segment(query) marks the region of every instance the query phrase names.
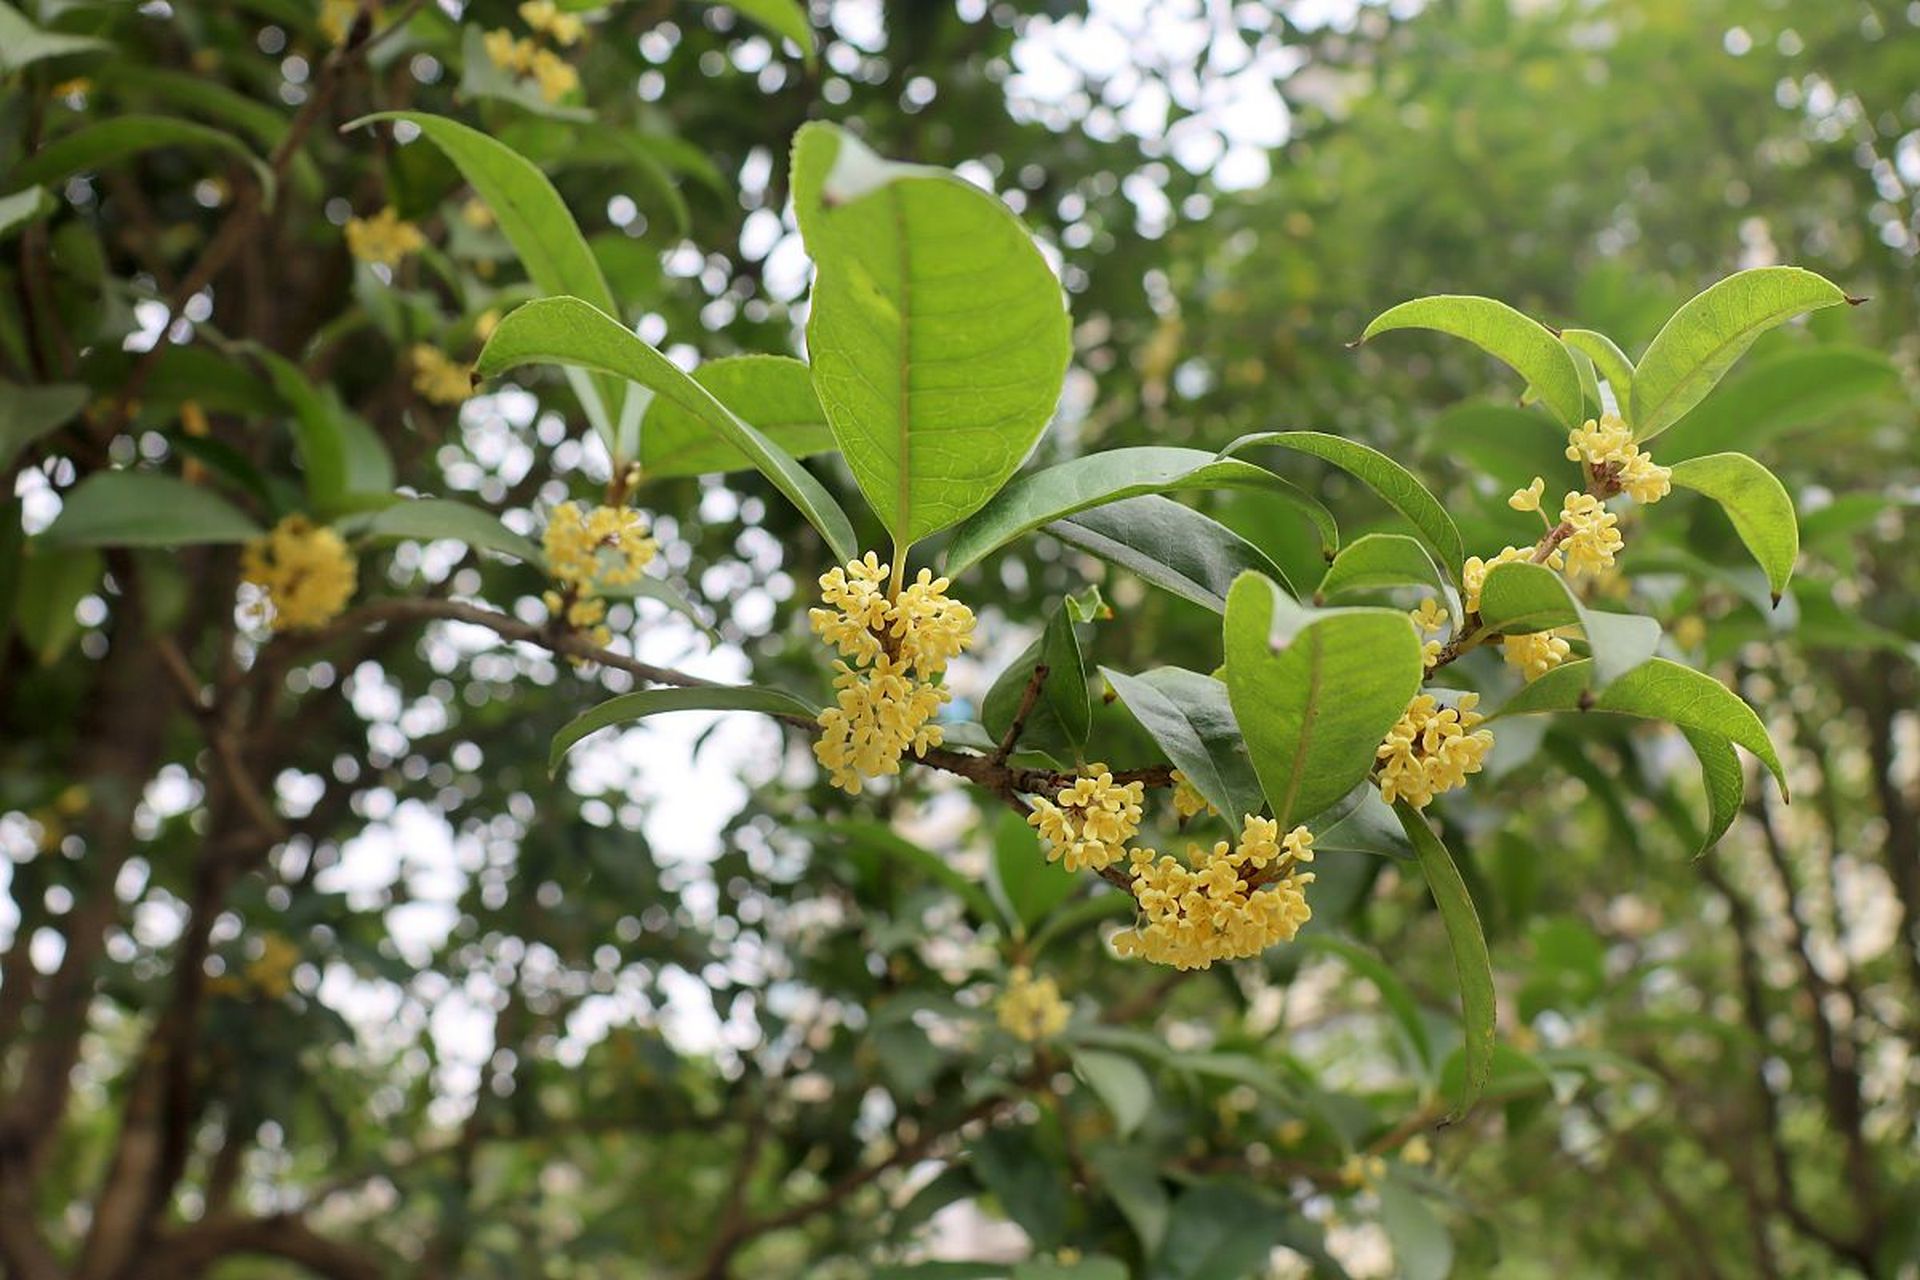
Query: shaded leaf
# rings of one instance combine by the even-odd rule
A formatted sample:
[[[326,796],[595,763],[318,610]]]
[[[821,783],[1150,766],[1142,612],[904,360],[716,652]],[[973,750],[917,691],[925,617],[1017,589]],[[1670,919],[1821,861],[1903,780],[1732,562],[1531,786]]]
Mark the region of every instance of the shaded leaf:
[[[1142,496],[1087,510],[1048,526],[1046,531],[1066,544],[1133,573],[1149,583],[1217,613],[1223,613],[1233,581],[1247,571],[1263,573],[1293,591],[1285,576],[1263,552],[1238,534],[1197,511],[1160,496]]]
[[[818,713],[819,707],[793,694],[769,688],[711,685],[688,688],[656,688],[632,692],[608,699],[576,717],[554,735],[550,746],[549,769],[555,772],[567,753],[583,739],[603,728],[631,723],[652,715],[689,710],[750,711],[811,721]]]
[[[1102,666],[1101,673],[1130,712],[1187,779],[1232,825],[1246,815],[1258,815],[1264,807],[1264,796],[1231,707],[1226,684],[1209,676],[1176,667],[1161,667],[1133,676]]]
[[[155,547],[245,542],[263,533],[257,522],[211,491],[159,472],[116,470],[90,474],[64,496],[60,514],[41,537],[47,546],[144,546]]]
[[[1413,847],[1445,926],[1461,991],[1464,1065],[1462,1084],[1449,1117],[1452,1121],[1463,1117],[1482,1094],[1491,1073],[1495,1041],[1496,1000],[1486,939],[1473,900],[1449,852],[1418,810],[1402,799],[1393,805]]]

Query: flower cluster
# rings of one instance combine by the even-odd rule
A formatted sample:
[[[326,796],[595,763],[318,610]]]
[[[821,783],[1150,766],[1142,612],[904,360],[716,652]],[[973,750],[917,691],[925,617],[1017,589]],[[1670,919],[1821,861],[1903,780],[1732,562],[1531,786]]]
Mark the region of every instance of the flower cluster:
[[[1597,574],[1613,566],[1616,555],[1624,545],[1617,527],[1618,517],[1607,509],[1602,498],[1586,493],[1568,492],[1560,514],[1561,523],[1570,530],[1558,550],[1564,554],[1567,572],[1575,576]]]
[[[284,518],[265,536],[248,543],[241,556],[242,580],[263,590],[270,624],[275,631],[311,629],[323,625],[342,612],[357,586],[357,564],[345,541],[331,528],[315,525],[305,516],[295,515]]]
[[[598,593],[601,586],[626,586],[638,581],[659,550],[642,516],[628,507],[598,506],[589,509],[571,501],[553,509],[542,539],[549,573],[560,589],[547,591],[543,598],[551,614],[563,618],[568,627],[585,631],[595,644],[605,647],[612,635],[603,623],[607,605]]]
[[[351,218],[344,229],[349,251],[357,260],[392,267],[397,266],[405,257],[426,247],[426,239],[413,223],[400,219],[393,207],[387,206],[372,218]]]
[[[432,403],[446,405],[462,404],[471,395],[472,379],[470,366],[455,361],[431,345],[422,343],[413,345],[408,352],[413,371],[412,385],[416,392]]]
[[[1315,876],[1298,868],[1313,859],[1311,832],[1298,826],[1282,836],[1275,821],[1247,815],[1239,843],[1217,842],[1209,853],[1190,845],[1186,862],[1145,849],[1132,852],[1130,885],[1142,915],[1138,924],[1113,936],[1116,953],[1186,969],[1206,968],[1216,961],[1250,957],[1279,942],[1291,941],[1312,915],[1305,891]],[[1268,882],[1257,874],[1271,864],[1281,873]]]
[[[1215,808],[1181,771],[1175,769],[1170,776],[1174,786],[1172,799],[1177,815],[1183,822],[1200,814],[1216,812]]]
[[[507,29],[495,29],[484,34],[483,45],[490,61],[498,68],[518,76],[531,76],[543,99],[549,103],[557,102],[579,88],[579,76],[576,68],[552,49],[543,47],[531,38],[515,38]],[[553,0],[527,0],[518,7],[519,14],[536,33],[548,37],[559,47],[570,47],[582,40],[586,30],[583,20],[576,14],[560,11]]]
[[[1070,1007],[1060,995],[1055,979],[1048,977],[1035,978],[1026,966],[1017,966],[1010,972],[1008,984],[996,1004],[996,1019],[1002,1028],[1020,1040],[1030,1043],[1052,1038],[1064,1029],[1070,1017]]]
[[[1494,740],[1491,731],[1476,728],[1485,718],[1476,712],[1478,694],[1462,693],[1454,707],[1442,707],[1434,696],[1423,692],[1415,697],[1377,751],[1379,784],[1382,798],[1390,803],[1403,798],[1416,808],[1424,808],[1435,795],[1464,785],[1467,775],[1480,771]]]
[[[1518,669],[1528,682],[1538,679],[1567,660],[1571,653],[1570,643],[1564,638],[1551,632],[1537,632],[1503,637],[1503,655],[1507,664]]]
[[[1048,861],[1061,861],[1067,871],[1102,870],[1127,856],[1126,843],[1137,833],[1143,814],[1144,784],[1139,781],[1119,784],[1105,764],[1084,765],[1079,776],[1052,799],[1037,797],[1027,819],[1046,843]]]
[[[1581,462],[1607,489],[1625,492],[1638,504],[1647,505],[1657,502],[1671,491],[1671,469],[1654,463],[1650,454],[1637,449],[1630,428],[1616,414],[1604,414],[1598,421],[1590,420],[1570,433],[1566,456],[1569,460]]]
[[[973,611],[945,595],[950,582],[923,569],[914,582],[896,593],[888,591],[891,569],[870,552],[865,557],[829,571],[818,580],[826,607],[810,610],[810,626],[843,656],[836,664],[836,703],[820,714],[821,735],[813,750],[835,786],[857,795],[865,777],[896,775],[901,757],[910,748],[917,756],[941,743],[942,731],[933,718],[952,695],[935,683],[949,661],[972,643]]]
[[[1431,671],[1438,662],[1444,647],[1437,636],[1449,629],[1451,622],[1449,616],[1436,598],[1427,596],[1410,615],[1422,638],[1422,653],[1424,669]]]

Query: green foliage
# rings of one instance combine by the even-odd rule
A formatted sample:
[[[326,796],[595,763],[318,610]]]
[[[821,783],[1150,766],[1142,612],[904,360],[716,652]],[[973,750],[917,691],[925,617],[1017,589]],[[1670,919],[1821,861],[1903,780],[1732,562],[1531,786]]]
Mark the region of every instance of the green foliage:
[[[1684,460],[1673,467],[1673,484],[1705,495],[1721,505],[1741,539],[1765,573],[1776,600],[1786,588],[1799,554],[1799,533],[1792,501],[1781,482],[1766,468],[1743,453],[1723,453]]]
[[[1449,295],[1411,300],[1392,308],[1373,319],[1361,336],[1362,343],[1384,332],[1409,328],[1430,329],[1464,339],[1506,363],[1525,378],[1531,393],[1539,398],[1562,424],[1572,428],[1586,416],[1579,376],[1571,356],[1552,331],[1504,303],[1491,298]]]

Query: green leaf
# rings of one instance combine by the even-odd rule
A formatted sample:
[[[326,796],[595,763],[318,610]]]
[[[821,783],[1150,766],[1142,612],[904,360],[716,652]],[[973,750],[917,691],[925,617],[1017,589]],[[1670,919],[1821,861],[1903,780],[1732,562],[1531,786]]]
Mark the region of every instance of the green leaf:
[[[1478,1100],[1491,1073],[1495,1041],[1496,1000],[1487,943],[1473,900],[1449,852],[1418,810],[1402,799],[1394,806],[1413,848],[1445,926],[1461,990],[1463,1043],[1465,1066],[1462,1088],[1448,1119],[1458,1121]]]
[[[1286,1212],[1269,1200],[1239,1186],[1224,1183],[1195,1185],[1183,1192],[1175,1202],[1165,1238],[1146,1271],[1146,1280],[1222,1280],[1259,1274],[1286,1229]]]
[[[567,753],[583,739],[602,728],[634,722],[652,715],[689,710],[752,711],[779,717],[812,721],[820,708],[796,695],[772,688],[711,685],[688,688],[655,688],[626,693],[604,701],[575,718],[554,735],[550,746],[549,769],[555,773]]]
[[[778,35],[792,41],[802,52],[807,65],[812,68],[816,58],[814,34],[805,5],[801,0],[727,0],[727,6]]]
[[[1678,462],[1672,468],[1672,485],[1703,494],[1719,504],[1766,575],[1776,604],[1788,584],[1799,553],[1799,533],[1792,501],[1783,485],[1766,467],[1743,453],[1720,453]]]
[[[1631,671],[1597,694],[1590,693],[1591,663],[1583,660],[1560,666],[1516,693],[1492,718],[1572,710],[1604,712],[1670,722],[1683,729],[1701,730],[1721,736],[1747,749],[1765,764],[1786,793],[1786,781],[1782,764],[1760,718],[1741,698],[1711,677],[1666,659],[1656,658]]]
[[[1353,792],[1329,809],[1309,819],[1317,850],[1353,852],[1408,860],[1414,855],[1392,811],[1370,781],[1356,785]]]
[[[1657,620],[1643,616],[1588,610],[1560,575],[1540,564],[1514,562],[1495,566],[1485,577],[1478,616],[1488,632],[1515,635],[1551,630],[1571,625],[1580,627],[1589,644],[1593,662],[1593,688],[1597,691],[1654,656],[1662,633]]]
[[[1361,536],[1342,549],[1329,567],[1316,593],[1316,601],[1348,591],[1371,590],[1409,585],[1431,586],[1444,597],[1442,579],[1427,551],[1418,540],[1404,535],[1378,533]]]
[[[316,510],[338,509],[355,495],[388,494],[396,484],[392,459],[378,433],[344,404],[334,386],[316,387],[296,363],[255,343],[234,343],[234,349],[247,354],[264,366],[276,392],[294,414],[294,432],[306,477],[309,497]]]
[[[1306,510],[1324,515],[1323,536],[1338,537],[1323,506],[1289,482],[1257,465],[1195,449],[1147,446],[1116,449],[1076,458],[1049,468],[1017,476],[955,531],[946,551],[946,572],[954,577],[1024,533],[1085,510],[1144,495],[1162,494],[1184,489],[1233,488],[1270,490]]]
[[[1000,1128],[990,1130],[971,1144],[970,1155],[976,1174],[999,1203],[1000,1209],[1023,1229],[1039,1249],[1049,1249],[1058,1244],[1065,1230],[1069,1206],[1068,1181],[1057,1176],[1055,1163],[1039,1146],[1033,1128]]]
[[[176,146],[215,148],[238,158],[249,165],[262,188],[266,203],[272,204],[274,188],[273,174],[244,143],[220,129],[174,117],[129,113],[88,124],[56,139],[13,167],[5,182],[16,189],[32,184],[57,184],[76,173],[97,170],[129,157],[161,147]]]
[[[1633,363],[1612,339],[1597,331],[1573,328],[1560,331],[1561,341],[1570,348],[1586,356],[1611,388],[1616,405],[1624,412],[1630,404],[1633,376]]]
[[[1233,825],[1246,815],[1258,815],[1264,807],[1264,794],[1233,713],[1226,684],[1209,676],[1177,667],[1161,667],[1133,676],[1104,666],[1099,669],[1116,694],[1183,776]]]
[[[57,200],[43,187],[31,186],[9,195],[0,196],[0,241],[58,208]]]
[[[99,587],[105,567],[100,553],[90,548],[68,550],[44,544],[44,539],[30,539],[20,551],[17,586],[13,600],[14,624],[25,646],[41,666],[50,666],[59,659],[81,630],[75,611],[79,601]],[[0,629],[0,643],[5,641],[5,631]]]
[[[508,528],[492,513],[458,501],[436,498],[413,498],[396,503],[375,514],[366,526],[366,533],[372,537],[422,540],[453,539],[480,550],[490,550],[532,565],[541,565],[544,559],[539,548],[530,539]]]
[[[1231,704],[1274,815],[1283,831],[1339,801],[1371,772],[1380,743],[1419,688],[1422,675],[1421,645],[1406,613],[1383,609],[1304,610],[1280,593],[1271,581],[1250,573],[1233,584],[1224,627],[1226,679]]]
[[[1041,635],[1008,666],[995,681],[982,703],[981,721],[996,742],[1002,741],[1016,716],[1036,666],[1043,663],[1049,669],[1037,701],[1022,730],[1019,744],[1040,749],[1076,748],[1085,743],[1091,727],[1091,707],[1082,655],[1065,600],[1050,610]]]
[[[1368,325],[1361,338],[1362,342],[1389,330],[1417,328],[1439,331],[1467,340],[1515,369],[1561,423],[1570,429],[1584,421],[1584,397],[1573,358],[1552,331],[1503,302],[1488,298],[1464,295],[1439,295],[1410,301],[1389,309]]]
[[[21,451],[36,440],[72,420],[86,404],[90,394],[87,386],[76,384],[54,384],[18,387],[0,380],[0,471],[4,471]]]
[[[989,887],[1004,899],[1005,914],[1018,933],[1033,929],[1080,887],[1080,879],[1067,871],[1061,863],[1048,861],[1038,850],[1032,828],[1017,814],[1001,807],[992,820],[992,853]]]
[[[1681,731],[1698,758],[1703,770],[1703,783],[1708,802],[1708,817],[1697,854],[1703,854],[1717,844],[1738,816],[1745,799],[1744,771],[1730,741],[1722,735],[1703,730],[1683,727]]]
[[[1466,556],[1460,532],[1442,505],[1410,471],[1379,451],[1341,437],[1309,431],[1255,433],[1240,438],[1222,450],[1222,457],[1257,447],[1277,447],[1304,453],[1323,459],[1358,479],[1409,521],[1450,575],[1457,576]]]
[[[1132,1134],[1151,1112],[1155,1099],[1153,1085],[1146,1071],[1134,1059],[1115,1052],[1082,1048],[1074,1050],[1072,1057],[1075,1074],[1095,1093],[1113,1116],[1118,1137],[1125,1138]]]
[[[1447,1280],[1454,1266],[1454,1248],[1451,1236],[1421,1195],[1399,1179],[1388,1179],[1378,1189],[1381,1223],[1392,1246],[1396,1266],[1393,1274],[1401,1280]]]
[[[1899,369],[1886,354],[1871,349],[1834,345],[1778,353],[1755,361],[1751,366],[1722,383],[1663,438],[1659,457],[1668,463],[1694,456],[1737,449],[1751,450],[1777,436],[1823,424],[1843,413],[1855,413],[1877,401],[1896,413],[1904,398]]]
[[[836,446],[812,384],[810,370],[802,360],[772,355],[741,355],[704,362],[690,376],[739,419],[751,425],[795,458],[831,451]],[[741,470],[754,465],[745,453],[709,428],[701,418],[668,401],[654,401],[642,424],[640,456],[645,474],[656,478]]]
[[[1291,593],[1292,587],[1278,567],[1252,543],[1207,516],[1161,496],[1143,496],[1088,510],[1047,526],[1046,531],[1064,543],[1132,573],[1174,595],[1223,615],[1232,582],[1244,572],[1260,572],[1278,581]]]
[[[10,74],[36,62],[52,58],[110,50],[111,45],[99,39],[43,30],[30,21],[13,6],[0,3],[0,75]]]
[[[619,311],[599,265],[568,208],[545,174],[527,159],[486,134],[447,118],[423,112],[397,111],[363,116],[344,127],[352,129],[381,120],[410,122],[452,161],[480,198],[486,202],[536,288],[548,295],[573,297],[610,316]],[[574,390],[618,467],[638,451],[621,439],[610,410],[620,404],[620,390],[616,382],[575,378]]]
[[[1766,331],[1801,313],[1850,301],[1840,288],[1816,274],[1799,268],[1778,266],[1741,271],[1707,288],[1676,311],[1656,336],[1636,368],[1629,418],[1637,440],[1649,440],[1676,422],[1703,399],[1737,359]]]
[[[795,139],[792,170],[795,208],[807,249],[817,263],[807,335],[815,387],[855,480],[897,543],[903,547],[972,515],[1016,472],[1054,413],[1070,352],[1070,326],[1062,289],[1025,226],[1000,200],[944,170],[886,162],[835,126],[814,122],[802,127]]]
[[[1125,1265],[1116,1259],[1101,1254],[1079,1258],[1070,1262],[1057,1259],[1035,1258],[1016,1264],[1009,1280],[1128,1280],[1129,1274]]]
[[[245,542],[263,533],[255,521],[210,491],[159,472],[121,470],[92,473],[65,495],[62,511],[41,537],[47,546],[139,546],[156,547]]]
[[[1158,1162],[1139,1147],[1101,1146],[1090,1154],[1089,1161],[1108,1196],[1126,1219],[1145,1252],[1151,1254],[1158,1249],[1170,1223],[1169,1197],[1159,1175]]]
[[[858,545],[850,522],[830,493],[790,455],[759,432],[738,419],[704,387],[613,318],[575,297],[534,300],[509,313],[498,325],[478,358],[476,370],[489,377],[525,363],[555,363],[591,369],[629,380],[690,415],[753,460],[755,466],[809,519],[841,562],[858,558]]]

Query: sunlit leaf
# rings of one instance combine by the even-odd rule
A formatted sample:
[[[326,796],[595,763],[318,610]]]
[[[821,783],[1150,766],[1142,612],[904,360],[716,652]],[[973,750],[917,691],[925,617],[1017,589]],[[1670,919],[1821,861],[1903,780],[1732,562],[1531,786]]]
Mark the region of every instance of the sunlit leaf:
[[[1574,362],[1554,332],[1505,303],[1489,298],[1464,295],[1441,295],[1411,300],[1389,309],[1368,325],[1361,338],[1362,342],[1386,331],[1414,328],[1437,330],[1468,341],[1504,362],[1524,377],[1529,387],[1563,425],[1571,428],[1583,421],[1584,398]]]

